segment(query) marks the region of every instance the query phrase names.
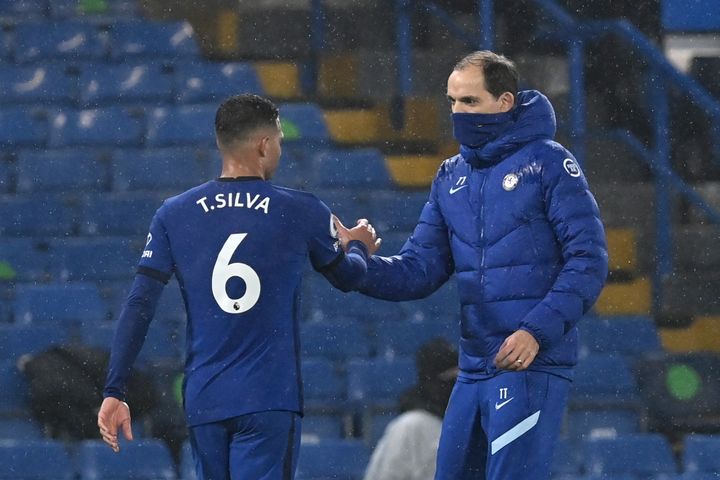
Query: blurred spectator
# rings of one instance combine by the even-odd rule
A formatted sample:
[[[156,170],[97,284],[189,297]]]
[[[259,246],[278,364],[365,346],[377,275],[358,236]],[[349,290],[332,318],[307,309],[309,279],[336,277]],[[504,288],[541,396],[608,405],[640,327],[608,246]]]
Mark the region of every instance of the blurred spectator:
[[[457,352],[445,339],[437,338],[426,343],[417,351],[416,360],[418,375],[417,384],[404,393],[399,400],[399,409],[402,414],[389,423],[372,456],[365,474],[365,480],[430,480],[434,478],[436,457],[443,416],[457,375]]]

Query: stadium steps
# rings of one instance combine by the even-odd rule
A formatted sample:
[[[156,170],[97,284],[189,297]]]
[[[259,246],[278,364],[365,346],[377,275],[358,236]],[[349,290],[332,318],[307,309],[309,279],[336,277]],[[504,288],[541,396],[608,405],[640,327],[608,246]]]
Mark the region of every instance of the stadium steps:
[[[660,336],[664,349],[671,352],[698,352],[705,351],[720,352],[720,316],[697,316],[689,326],[682,328],[670,328],[668,327],[660,328]]]

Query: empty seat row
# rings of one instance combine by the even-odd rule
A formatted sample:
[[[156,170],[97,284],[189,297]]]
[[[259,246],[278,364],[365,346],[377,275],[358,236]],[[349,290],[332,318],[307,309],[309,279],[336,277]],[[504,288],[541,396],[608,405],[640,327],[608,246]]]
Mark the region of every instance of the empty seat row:
[[[31,19],[37,20],[74,18],[80,16],[112,16],[113,18],[136,17],[139,11],[137,0],[105,0],[101,2],[80,2],[76,0],[0,0],[0,18],[6,22],[22,22]]]
[[[5,40],[2,44],[4,50],[0,51],[5,59],[22,64],[50,61],[76,62],[81,61],[123,61],[152,58],[163,59],[200,58],[200,50],[192,26],[186,21],[175,22],[143,21],[114,21],[107,25],[81,21],[49,21],[35,20],[16,24],[10,32],[4,32]]]
[[[172,64],[155,62],[115,64],[85,63],[77,67],[79,73],[61,64],[46,64],[35,66],[5,66],[0,73],[0,104],[39,104],[59,106],[76,105],[87,108],[108,105],[161,105],[175,103],[187,104],[221,100],[229,96],[240,93],[264,94],[259,77],[252,65],[244,63],[209,62],[201,60],[187,61]]]
[[[70,147],[157,147],[180,146],[215,147],[214,121],[218,103],[200,104],[160,107],[146,109],[115,106],[88,110],[30,108],[15,106],[4,109],[0,112],[0,147],[10,151],[25,147],[65,148]],[[285,142],[306,142],[329,146],[331,142],[322,112],[316,104],[286,104],[279,106],[284,129],[293,133],[286,135]]]

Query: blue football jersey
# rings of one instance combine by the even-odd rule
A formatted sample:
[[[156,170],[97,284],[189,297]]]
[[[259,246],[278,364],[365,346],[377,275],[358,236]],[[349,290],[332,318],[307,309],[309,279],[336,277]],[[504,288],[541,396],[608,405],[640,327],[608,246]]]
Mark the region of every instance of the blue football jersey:
[[[277,186],[258,178],[242,177],[235,179],[219,179],[206,183],[165,201],[154,216],[138,268],[139,273],[166,281],[175,273],[179,283],[187,311],[187,351],[184,392],[185,408],[189,425],[196,425],[217,421],[249,413],[271,410],[288,410],[302,413],[302,390],[300,382],[298,325],[300,282],[308,257],[315,269],[320,270],[334,264],[344,255],[339,245],[328,207],[313,195]]]

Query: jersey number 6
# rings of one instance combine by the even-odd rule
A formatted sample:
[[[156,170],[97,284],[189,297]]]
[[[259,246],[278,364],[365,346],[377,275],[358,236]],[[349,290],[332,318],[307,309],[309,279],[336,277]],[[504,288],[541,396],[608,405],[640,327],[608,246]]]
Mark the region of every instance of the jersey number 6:
[[[220,251],[213,269],[212,278],[212,290],[214,298],[218,305],[224,312],[232,314],[239,314],[250,310],[258,301],[261,290],[260,280],[257,274],[249,265],[242,263],[229,263],[235,251],[246,236],[246,233],[237,233],[229,236]],[[230,298],[225,287],[231,277],[238,277],[245,282],[246,288],[245,294],[238,298]]]

